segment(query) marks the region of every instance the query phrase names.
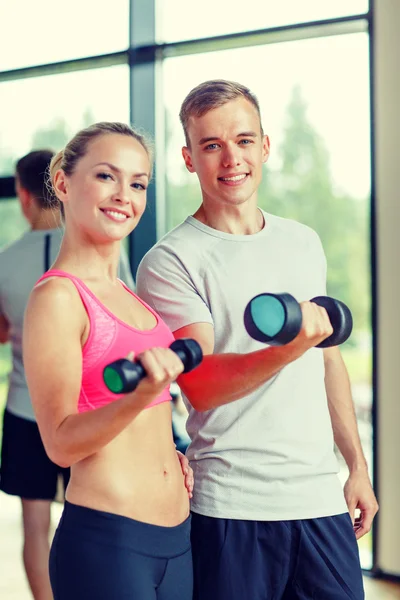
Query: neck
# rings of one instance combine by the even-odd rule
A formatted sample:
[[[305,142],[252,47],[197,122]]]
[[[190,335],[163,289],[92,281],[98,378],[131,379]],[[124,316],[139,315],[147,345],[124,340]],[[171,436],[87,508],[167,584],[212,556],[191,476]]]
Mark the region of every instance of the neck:
[[[97,244],[90,240],[86,239],[77,239],[66,230],[64,234],[59,254],[55,263],[54,268],[66,271],[79,277],[84,280],[101,281],[112,283],[116,283],[117,279],[120,250],[120,242],[116,241],[111,243],[103,244]]]
[[[195,218],[204,224],[212,228],[222,232],[238,235],[251,235],[257,233],[263,229],[264,225],[264,218],[262,213],[257,206],[249,208],[248,206],[244,208],[242,206],[211,208],[204,202],[193,216]]]
[[[42,209],[30,220],[31,229],[32,231],[41,230],[55,229],[62,226],[61,215],[59,211],[55,211],[50,209],[46,210]]]

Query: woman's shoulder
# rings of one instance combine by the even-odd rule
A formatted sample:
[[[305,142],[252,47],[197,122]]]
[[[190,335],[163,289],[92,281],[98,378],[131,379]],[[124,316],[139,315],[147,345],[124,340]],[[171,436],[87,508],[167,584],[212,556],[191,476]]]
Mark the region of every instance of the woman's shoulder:
[[[53,313],[58,310],[65,310],[67,314],[70,314],[75,306],[81,305],[79,293],[73,281],[70,278],[54,275],[40,279],[31,292],[28,304],[32,307],[40,307]]]

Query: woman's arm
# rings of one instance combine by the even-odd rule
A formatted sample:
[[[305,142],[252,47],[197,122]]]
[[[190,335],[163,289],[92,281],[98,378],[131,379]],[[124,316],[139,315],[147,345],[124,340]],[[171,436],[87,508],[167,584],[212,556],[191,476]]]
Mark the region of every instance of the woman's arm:
[[[25,317],[23,340],[24,363],[28,385],[38,424],[45,448],[51,460],[63,467],[69,466],[97,452],[116,437],[182,370],[183,366],[176,354],[167,349],[154,349],[139,356],[148,375],[133,392],[101,408],[78,415],[77,408],[82,376],[82,341],[87,323],[87,317],[77,291],[68,280],[50,280],[34,289],[29,300]]]

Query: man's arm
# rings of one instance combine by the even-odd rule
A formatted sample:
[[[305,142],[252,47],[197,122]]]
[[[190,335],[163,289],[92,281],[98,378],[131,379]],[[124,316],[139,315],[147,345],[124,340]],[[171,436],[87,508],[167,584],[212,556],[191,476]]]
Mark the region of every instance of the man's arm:
[[[359,435],[348,373],[341,355],[340,350],[336,347],[324,349],[325,373],[325,383],[335,442],[344,458],[349,470],[349,477],[345,485],[344,492],[350,515],[352,519],[357,539],[361,537],[370,530],[373,519],[378,509],[378,504],[373,491],[369,477],[367,466]],[[355,518],[355,509],[361,510],[360,518]]]
[[[7,320],[4,316],[0,314],[0,343],[3,344],[7,343],[9,340],[9,324]]]
[[[239,399],[251,393],[273,377],[284,367],[301,356],[305,351],[318,344],[332,333],[332,328],[325,310],[314,303],[306,302],[300,304],[302,310],[302,327],[297,337],[290,343],[283,346],[271,346],[246,354],[231,353],[214,355],[214,331],[212,325],[205,323],[197,323],[189,325],[175,331],[173,335],[177,338],[187,337],[195,339],[201,345],[204,356],[202,363],[195,369],[187,374],[179,376],[178,383],[194,408],[199,411],[206,411]]]

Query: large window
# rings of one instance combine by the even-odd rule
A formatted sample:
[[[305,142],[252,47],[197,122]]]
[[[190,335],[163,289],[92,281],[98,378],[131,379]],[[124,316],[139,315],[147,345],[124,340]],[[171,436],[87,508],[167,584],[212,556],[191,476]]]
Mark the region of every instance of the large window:
[[[47,147],[57,150],[63,147],[70,137],[81,128],[96,121],[103,120],[129,121],[129,68],[125,65],[104,68],[5,82],[1,84],[2,109],[8,116],[0,122],[0,175],[13,173],[15,160],[33,149]]]
[[[204,0],[200,3],[194,5],[184,0],[158,0],[157,8],[160,15],[158,33],[160,41],[169,42],[214,36],[275,27],[335,18],[364,13],[368,12],[368,0],[278,0],[250,0],[245,4],[239,3],[235,4],[232,0]]]
[[[33,65],[50,63],[100,54],[106,54],[127,48],[129,41],[129,0],[113,0],[112,7],[103,8],[97,0],[70,0],[66,3],[59,0],[37,0],[30,2],[26,0],[15,0],[0,3],[0,20],[2,24],[0,42],[0,71],[10,70]],[[37,99],[28,97],[28,101],[33,102]]]

